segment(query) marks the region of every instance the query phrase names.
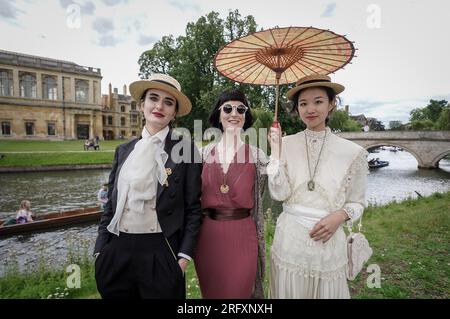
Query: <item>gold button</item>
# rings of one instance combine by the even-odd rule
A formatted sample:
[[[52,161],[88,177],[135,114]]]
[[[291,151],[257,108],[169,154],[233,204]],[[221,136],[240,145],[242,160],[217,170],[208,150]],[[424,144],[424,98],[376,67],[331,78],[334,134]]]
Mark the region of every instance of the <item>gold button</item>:
[[[169,177],[172,173],[172,172],[171,168],[166,168],[165,171],[166,169],[166,173]]]

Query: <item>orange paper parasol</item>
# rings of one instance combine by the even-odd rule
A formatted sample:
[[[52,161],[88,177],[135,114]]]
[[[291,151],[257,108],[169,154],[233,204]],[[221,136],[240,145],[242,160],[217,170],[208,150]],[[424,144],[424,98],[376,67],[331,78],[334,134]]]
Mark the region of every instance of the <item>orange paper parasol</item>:
[[[288,27],[286,28],[275,28],[254,33],[235,40],[221,48],[216,55],[214,60],[215,66],[220,74],[234,81],[242,83],[265,85],[276,85],[276,100],[274,121],[277,122],[278,111],[279,85],[293,83],[302,77],[313,74],[327,74],[332,73],[344,67],[353,58],[355,50],[353,43],[342,36],[328,30],[324,30],[311,27]]]

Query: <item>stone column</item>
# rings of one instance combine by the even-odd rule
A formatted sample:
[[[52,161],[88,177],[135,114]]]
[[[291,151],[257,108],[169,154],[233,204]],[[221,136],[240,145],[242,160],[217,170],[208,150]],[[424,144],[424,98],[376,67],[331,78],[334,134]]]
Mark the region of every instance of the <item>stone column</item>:
[[[69,78],[71,79],[71,97],[72,97],[71,101],[76,101],[76,88],[75,90],[76,83],[76,79],[73,77]]]
[[[19,70],[17,69],[13,69],[13,96],[18,97],[20,97],[20,93],[19,76]]]
[[[89,138],[91,139],[94,138],[94,112],[92,112],[92,114],[90,116],[89,134]]]
[[[89,86],[89,92],[88,103],[93,104],[94,104],[94,89],[93,80],[88,80]]]
[[[62,102],[63,96],[63,79],[62,75],[57,75],[57,100],[61,100]]]
[[[38,72],[36,72],[36,88],[37,92],[36,97],[37,99],[41,99],[43,98],[42,85],[42,73]]]
[[[74,114],[69,114],[69,118],[71,125],[71,137],[72,139],[76,139],[77,138],[76,133],[76,115]]]

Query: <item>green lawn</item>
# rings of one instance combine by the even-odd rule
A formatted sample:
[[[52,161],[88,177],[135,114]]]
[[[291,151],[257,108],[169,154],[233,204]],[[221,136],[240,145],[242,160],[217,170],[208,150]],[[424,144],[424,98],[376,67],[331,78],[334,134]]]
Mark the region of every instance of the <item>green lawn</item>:
[[[111,164],[113,160],[114,151],[117,146],[128,141],[124,140],[104,141],[100,141],[100,151],[83,151],[83,141],[12,141],[6,141],[4,140],[0,142],[0,155],[4,155],[0,159],[0,167],[29,167],[42,166],[65,165]]]
[[[416,200],[409,200],[380,207],[370,207],[366,210],[364,220],[364,231],[374,252],[368,264],[377,264],[381,270],[381,288],[368,288],[366,282],[370,274],[364,271],[350,285],[352,298],[433,298],[446,299],[450,298],[450,197],[450,193],[436,194],[429,197]],[[9,273],[0,279],[0,298],[40,298],[55,297],[54,293],[64,289],[68,274],[64,271],[50,270],[50,265],[45,265],[45,258],[42,258],[42,265],[31,274],[18,274],[14,260],[7,261],[9,266]],[[92,260],[87,257],[87,250],[83,249],[84,253],[77,254],[82,274],[81,289],[68,289],[66,298],[99,298],[95,285]],[[191,262],[188,268],[186,276],[187,295],[189,299],[200,298],[200,294],[194,268]],[[272,242],[274,227],[274,222],[269,213],[266,223],[267,252]],[[67,264],[73,263],[75,257],[71,257]],[[266,275],[266,290],[268,280]]]
[[[0,167],[29,167],[38,166],[61,165],[71,165],[94,164],[112,164],[114,153],[110,151],[107,152],[89,151],[84,152],[68,153],[69,152],[57,153],[6,153],[2,159],[0,159]]]
[[[84,144],[84,140],[65,141],[48,141],[8,140],[2,140],[0,143],[0,153],[9,152],[58,152],[77,151],[84,152],[83,146]],[[99,143],[101,151],[114,151],[117,146],[128,141],[124,140],[113,140],[111,141],[100,141]]]

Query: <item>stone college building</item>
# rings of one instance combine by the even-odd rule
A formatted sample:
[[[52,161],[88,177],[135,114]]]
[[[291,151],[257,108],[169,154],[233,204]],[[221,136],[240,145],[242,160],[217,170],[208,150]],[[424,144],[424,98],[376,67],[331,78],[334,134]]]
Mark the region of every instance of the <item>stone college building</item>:
[[[1,126],[0,139],[84,139],[93,138],[97,136],[101,139],[131,138],[140,134],[142,127],[142,118],[134,100],[127,93],[124,85],[123,94],[119,94],[116,88],[113,93],[110,83],[108,95],[101,96],[101,71],[97,68],[80,66],[72,62],[51,59],[0,50],[0,120]]]

